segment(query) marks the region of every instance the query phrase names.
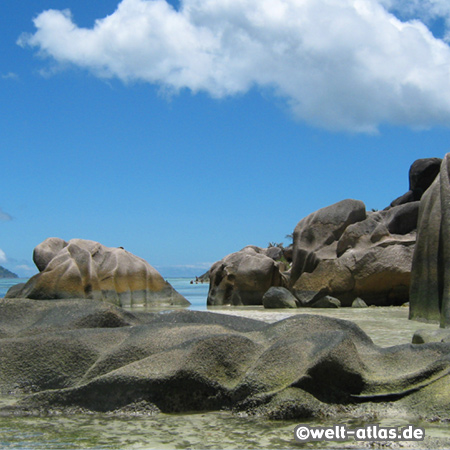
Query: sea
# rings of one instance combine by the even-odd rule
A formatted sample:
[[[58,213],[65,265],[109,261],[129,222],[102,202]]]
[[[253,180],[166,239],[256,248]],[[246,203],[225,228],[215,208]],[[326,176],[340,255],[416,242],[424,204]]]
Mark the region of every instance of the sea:
[[[209,283],[195,283],[195,281],[189,278],[167,278],[167,281],[181,294],[190,301],[191,305],[188,309],[199,310],[206,310],[206,300],[209,287]],[[3,298],[10,287],[19,283],[24,283],[29,279],[23,278],[14,278],[12,279],[0,279],[0,298]]]
[[[236,416],[227,411],[201,412],[182,414],[160,414],[145,416],[121,416],[95,413],[91,414],[66,414],[34,416],[19,416],[4,414],[0,413],[0,449],[39,450],[103,449],[114,450],[193,449],[326,449],[368,448],[352,439],[336,442],[313,441],[301,443],[294,440],[294,428],[300,424],[296,421],[274,421],[258,417]],[[205,306],[209,285],[195,282],[188,278],[167,278],[173,287],[191,302],[189,309],[193,310],[238,315],[271,322],[283,319],[293,314],[310,313],[326,315],[355,321],[380,346],[389,346],[394,344],[409,343],[415,330],[419,328],[435,329],[436,325],[407,321],[408,308],[345,308],[333,310],[265,310],[261,307],[222,308]],[[414,423],[424,429],[426,436],[442,448],[450,448],[450,428],[447,423]],[[0,279],[0,299],[12,285],[26,281],[26,279]],[[380,422],[381,426],[402,427],[410,425],[400,418],[391,418]],[[369,424],[358,421],[351,420],[338,422],[350,429]],[[14,403],[18,397],[4,396],[0,398],[0,407]],[[331,426],[336,424],[329,422],[305,421],[308,426]],[[409,448],[429,448],[418,443],[404,443]],[[395,443],[380,443],[380,448],[396,448]],[[442,447],[442,442],[449,445]],[[404,447],[401,441],[398,446]]]

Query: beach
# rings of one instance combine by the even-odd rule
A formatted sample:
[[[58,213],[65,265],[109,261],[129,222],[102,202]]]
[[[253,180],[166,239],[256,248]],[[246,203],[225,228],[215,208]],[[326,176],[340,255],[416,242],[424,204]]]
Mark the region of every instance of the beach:
[[[6,415],[0,416],[0,447],[23,450],[48,449],[68,450],[73,449],[188,449],[238,449],[269,448],[278,449],[297,448],[292,432],[298,423],[293,421],[275,421],[259,417],[238,416],[227,411],[216,411],[187,414],[157,414],[139,415],[101,414],[97,413],[68,415],[64,414],[21,417]],[[368,334],[377,345],[387,346],[411,343],[412,334],[418,329],[436,329],[438,325],[408,321],[408,307],[319,309],[305,308],[294,310],[265,310],[261,307],[206,307],[208,284],[196,284],[185,278],[167,279],[174,287],[192,303],[191,310],[246,317],[272,323],[297,314],[316,314],[354,321]],[[425,427],[428,440],[433,446],[445,448],[450,439],[450,433],[446,424],[426,424],[417,424]],[[361,445],[351,440],[345,442],[321,443],[320,448],[361,448]],[[393,417],[382,421],[385,426],[406,426],[405,420]],[[1,280],[0,287],[3,297],[6,286],[25,280]],[[13,396],[3,396],[0,401],[3,407],[18,399]],[[305,443],[300,448],[319,448],[316,443]],[[351,427],[365,424],[349,420],[344,424]],[[307,420],[309,425],[319,425],[315,421]],[[327,425],[326,419],[320,425]]]

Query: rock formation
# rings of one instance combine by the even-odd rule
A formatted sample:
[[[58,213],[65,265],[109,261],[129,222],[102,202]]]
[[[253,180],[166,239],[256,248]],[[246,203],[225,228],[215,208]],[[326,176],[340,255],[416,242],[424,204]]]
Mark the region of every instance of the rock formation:
[[[408,202],[419,201],[424,193],[431,185],[439,172],[442,160],[439,158],[426,158],[424,159],[418,159],[411,165],[409,173],[409,191],[392,202],[390,206],[397,206]]]
[[[352,200],[345,200],[313,213],[298,223],[294,233],[294,252],[290,283],[291,290],[304,305],[311,306],[323,296],[330,295],[339,299],[344,306],[350,306],[355,298],[360,297],[368,304],[380,305],[401,304],[408,300],[411,265],[414,244],[419,202],[403,204],[380,212],[366,212],[363,202]]]
[[[275,286],[285,286],[297,297],[299,306],[312,306],[319,300],[327,295],[337,298],[343,306],[351,306],[354,300],[360,296],[367,305],[399,305],[408,301],[411,276],[411,268],[415,242],[419,207],[419,201],[436,176],[441,162],[439,158],[418,159],[411,165],[409,173],[409,191],[394,201],[385,210],[368,212],[362,201],[347,199],[312,213],[299,222],[293,234],[294,243],[286,249],[275,245],[265,250],[252,246],[230,255],[213,265],[210,272],[211,280],[208,305],[252,305],[261,304],[265,290]],[[292,267],[283,266],[281,261],[292,263]],[[274,269],[274,259],[278,270]]]
[[[93,241],[78,239],[73,239],[67,242],[58,238],[49,238],[34,248],[33,259],[40,272],[30,279],[27,283],[14,286],[8,291],[6,297],[13,298],[28,298],[40,300],[51,299],[78,298],[86,298],[104,301],[122,306],[155,305],[187,306],[191,304],[168,284],[157,271],[145,261],[121,248],[109,248]]]
[[[294,231],[293,263],[291,273],[291,282],[293,285],[304,272],[310,273],[314,271],[321,260],[336,258],[337,244],[340,238],[348,226],[366,219],[366,210],[363,202],[355,200],[344,200],[333,205],[321,209],[309,215],[298,223]]]
[[[273,252],[272,248],[264,249],[253,246],[248,246],[238,252],[230,254],[223,259],[213,264],[210,270],[210,286],[207,300],[207,304],[212,306],[221,305],[262,305],[262,300],[263,296],[268,289],[273,286],[286,286],[286,279],[282,273],[285,268],[283,263],[277,261],[266,255]]]
[[[450,327],[450,154],[447,154],[441,164],[439,175],[423,196],[420,203],[417,240],[412,269],[412,280],[410,294],[410,318],[417,320],[434,321],[439,322],[441,327]]]
[[[39,413],[78,408],[94,411],[114,411],[123,413],[207,411],[225,409],[264,415],[273,419],[302,419],[327,417],[334,420],[367,417],[380,419],[387,415],[396,417],[446,420],[450,419],[450,343],[438,343],[380,348],[356,325],[347,321],[312,315],[297,315],[273,324],[209,312],[181,311],[164,314],[125,311],[113,305],[85,300],[34,301],[27,299],[3,299],[0,303],[0,392],[20,393],[17,404],[0,408],[0,414]]]

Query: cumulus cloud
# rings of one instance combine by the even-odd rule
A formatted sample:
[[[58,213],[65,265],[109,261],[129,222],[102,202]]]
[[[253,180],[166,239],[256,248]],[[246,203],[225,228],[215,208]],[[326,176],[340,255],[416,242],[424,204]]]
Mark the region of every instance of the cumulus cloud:
[[[10,221],[12,220],[12,216],[5,212],[0,208],[0,221]]]
[[[450,124],[450,47],[442,40],[435,38],[424,24],[418,20],[403,22],[387,10],[407,0],[182,0],[177,10],[164,0],[122,0],[113,14],[96,21],[91,29],[78,27],[69,11],[46,10],[34,19],[36,33],[20,36],[19,45],[36,47],[40,54],[61,64],[82,67],[101,77],[115,77],[125,82],[136,81],[148,82],[176,92],[182,89],[206,92],[216,98],[245,93],[253,88],[266,89],[284,100],[296,117],[311,124],[329,129],[374,132],[381,123],[419,127]]]
[[[404,19],[417,19],[429,24],[438,19],[443,20],[445,27],[443,38],[446,42],[450,42],[450,2],[447,0],[378,0],[389,10],[397,14]]]
[[[5,263],[7,262],[7,258],[5,253],[1,248],[0,251],[0,263]]]

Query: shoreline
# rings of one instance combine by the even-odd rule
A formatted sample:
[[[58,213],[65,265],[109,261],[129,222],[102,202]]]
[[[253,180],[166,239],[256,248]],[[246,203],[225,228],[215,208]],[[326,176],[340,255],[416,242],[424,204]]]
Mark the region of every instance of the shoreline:
[[[352,308],[323,309],[313,308],[308,308],[269,310],[259,307],[208,307],[207,312],[217,313],[243,317],[263,321],[269,323],[273,323],[298,314],[318,315],[331,317],[339,319],[348,320],[357,324],[373,341],[377,345],[383,347],[387,347],[404,344],[411,344],[414,332],[418,330],[439,330],[439,324],[414,321],[408,319],[409,308],[402,306],[398,307],[388,306],[386,307]]]
[[[271,323],[299,314],[320,315],[352,321],[362,328],[365,333],[369,335],[376,345],[384,347],[403,344],[410,344],[415,331],[423,329],[430,330],[439,330],[439,324],[414,321],[408,319],[409,308],[405,306],[382,306],[363,308],[357,308],[345,307],[333,309],[325,309],[303,307],[296,309],[266,309],[262,306],[206,306],[208,283],[190,284],[191,278],[185,277],[169,277],[169,282],[174,280],[174,286],[179,292],[190,300],[192,304],[187,309],[193,311],[208,312],[248,318]],[[148,308],[131,308],[126,310],[160,312],[167,311],[169,308]],[[12,285],[27,279],[10,279]],[[185,308],[170,308],[176,310]],[[178,285],[177,281],[183,283]]]

